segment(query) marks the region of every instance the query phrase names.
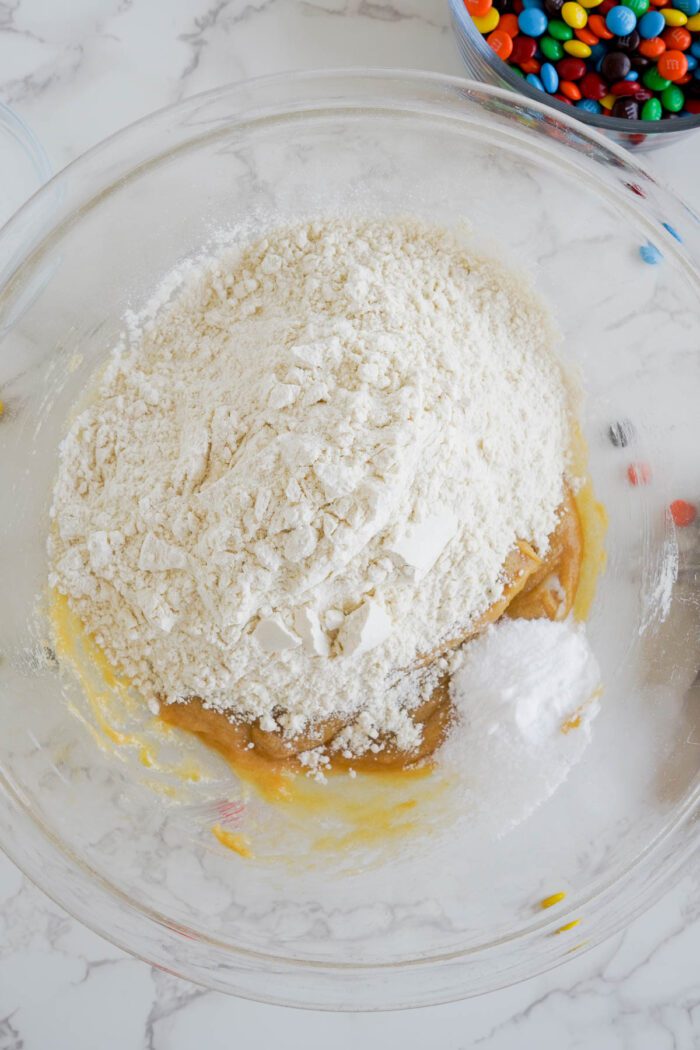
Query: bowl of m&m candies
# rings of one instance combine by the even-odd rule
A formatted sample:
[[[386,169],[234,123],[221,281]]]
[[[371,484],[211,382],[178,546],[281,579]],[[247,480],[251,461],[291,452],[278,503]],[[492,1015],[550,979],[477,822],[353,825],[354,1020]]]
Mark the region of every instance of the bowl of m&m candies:
[[[679,136],[700,127],[700,0],[450,0],[453,23],[464,62],[472,75],[493,84],[515,90],[536,101],[543,102],[609,134],[615,140],[629,147],[647,147],[676,141]]]

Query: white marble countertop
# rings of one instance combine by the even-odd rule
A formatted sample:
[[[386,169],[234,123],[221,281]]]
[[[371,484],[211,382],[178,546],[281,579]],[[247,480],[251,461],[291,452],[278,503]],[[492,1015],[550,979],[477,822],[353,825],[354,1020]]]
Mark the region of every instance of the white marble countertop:
[[[283,1045],[290,1049],[401,1046],[408,1050],[432,1044],[443,1050],[480,1046],[485,1050],[567,1050],[689,1050],[700,1045],[700,873],[689,876],[623,934],[551,973],[511,988],[459,1004],[388,1016],[305,1013],[255,1004],[204,991],[136,961],[79,925],[29,883],[9,861],[0,858],[0,1050],[180,1050]],[[0,97],[28,121],[46,148],[54,169],[59,169],[103,137],[152,110],[199,91],[245,77],[300,68],[358,65],[404,66],[459,74],[463,71],[449,25],[446,0],[69,0],[12,0],[0,4]],[[648,162],[700,211],[700,134],[649,158]]]

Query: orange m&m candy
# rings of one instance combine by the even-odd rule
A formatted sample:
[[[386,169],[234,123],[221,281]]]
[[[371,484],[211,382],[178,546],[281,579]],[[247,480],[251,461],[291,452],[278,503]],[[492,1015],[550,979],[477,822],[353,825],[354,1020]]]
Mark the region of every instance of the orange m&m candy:
[[[464,0],[465,6],[467,10],[472,17],[482,17],[486,15],[493,6],[493,0]]]
[[[592,32],[602,40],[608,40],[613,39],[614,35],[607,27],[604,17],[598,14],[589,14],[588,25]]]
[[[663,35],[663,39],[668,49],[673,49],[681,51],[686,51],[691,45],[692,39],[690,32],[683,27],[673,27],[666,30]]]
[[[499,24],[498,29],[504,31],[513,38],[518,35],[519,31],[517,16],[514,13],[502,14]]]
[[[666,49],[666,43],[662,38],[657,37],[641,41],[638,49],[641,54],[648,58],[653,59],[658,58]]]
[[[504,61],[509,58],[513,50],[513,38],[505,31],[500,27],[488,34],[487,42],[494,52]]]
[[[678,50],[667,50],[659,57],[658,64],[658,72],[661,77],[673,82],[677,82],[686,74],[688,67],[687,59],[684,53]]]
[[[581,99],[582,95],[578,86],[573,81],[560,81],[559,88],[560,92],[572,101],[577,101]]]
[[[596,46],[599,42],[599,38],[596,34],[586,27],[584,28],[576,28],[574,32],[577,39],[591,47]]]

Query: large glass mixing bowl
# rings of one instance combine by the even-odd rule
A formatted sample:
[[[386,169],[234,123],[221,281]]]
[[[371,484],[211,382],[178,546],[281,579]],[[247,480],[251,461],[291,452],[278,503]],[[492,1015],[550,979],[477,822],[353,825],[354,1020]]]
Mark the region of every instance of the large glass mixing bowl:
[[[217,989],[273,1002],[328,1008],[387,1008],[441,1002],[492,989],[544,970],[620,928],[657,896],[697,849],[700,572],[696,525],[678,530],[665,510],[672,499],[698,497],[700,308],[700,231],[697,218],[620,149],[575,122],[510,92],[433,75],[352,71],[267,79],[217,90],[151,116],[105,142],[53,179],[0,234],[0,390],[7,409],[0,423],[2,599],[0,603],[0,842],[28,876],[81,921],[142,958]],[[509,834],[494,835],[472,816],[472,803],[446,785],[417,784],[416,821],[411,833],[382,835],[360,816],[344,847],[327,848],[333,820],[321,807],[303,816],[244,791],[229,769],[198,744],[167,739],[175,759],[153,764],[140,743],[139,714],[111,740],[76,674],[58,667],[47,639],[45,542],[57,449],[76,399],[119,335],[124,311],[141,307],[163,275],[229,226],[253,229],[299,216],[347,211],[388,215],[410,212],[447,225],[466,224],[476,243],[532,274],[563,332],[562,353],[585,389],[581,415],[596,492],[609,512],[608,559],[587,629],[603,673],[604,693],[591,744],[562,788]],[[223,846],[211,833],[213,823],[248,838],[255,856],[246,858]],[[632,486],[627,467],[646,463],[649,482]],[[623,419],[627,445],[612,444],[607,428]],[[330,785],[352,807],[353,781]],[[563,890],[567,897],[544,911],[539,899]]]

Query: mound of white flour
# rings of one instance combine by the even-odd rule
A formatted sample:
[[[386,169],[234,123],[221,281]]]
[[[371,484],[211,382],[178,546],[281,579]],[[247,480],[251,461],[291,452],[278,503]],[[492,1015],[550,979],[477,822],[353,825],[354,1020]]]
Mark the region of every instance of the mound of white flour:
[[[318,718],[355,717],[341,742],[355,754],[367,749],[379,734],[393,734],[402,748],[416,743],[418,733],[407,713],[434,680],[407,679],[396,673],[484,611],[502,592],[501,565],[519,537],[544,550],[562,498],[569,435],[567,397],[546,312],[528,287],[495,263],[472,257],[450,234],[409,221],[335,221],[287,227],[189,268],[176,290],[153,303],[114,354],[87,408],[77,417],[61,447],[50,540],[51,584],[64,594],[107,654],[151,700],[203,699],[206,705],[293,735]]]

